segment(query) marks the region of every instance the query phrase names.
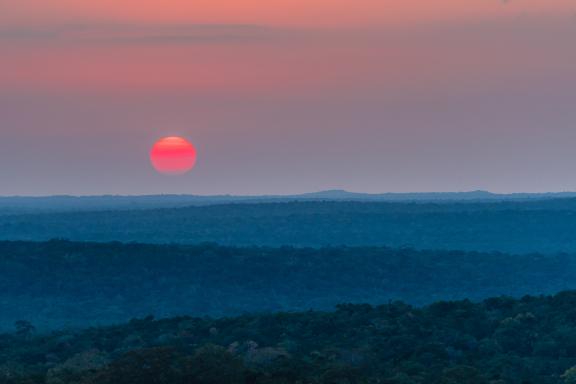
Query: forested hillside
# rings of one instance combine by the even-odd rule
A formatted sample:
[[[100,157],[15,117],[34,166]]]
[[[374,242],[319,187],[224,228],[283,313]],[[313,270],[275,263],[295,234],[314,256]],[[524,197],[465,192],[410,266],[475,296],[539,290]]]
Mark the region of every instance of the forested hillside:
[[[157,321],[150,317],[119,326],[40,334],[27,322],[18,322],[13,332],[0,335],[0,382],[6,384],[291,384],[299,383],[320,384],[570,384],[576,383],[576,292],[565,292],[552,297],[492,298],[477,304],[468,301],[438,302],[423,308],[415,308],[399,302],[379,306],[342,304],[333,312],[311,312],[252,315],[221,319],[181,317]]]
[[[223,247],[209,244],[194,246],[173,245],[169,246],[111,243],[76,243],[64,241],[53,241],[45,243],[0,242],[0,328],[7,329],[17,320],[28,320],[40,328],[105,324],[153,314],[160,317],[183,315],[232,315],[250,312],[261,312],[326,309],[343,302],[381,304],[395,299],[418,305],[445,299],[464,299],[480,300],[490,296],[552,293],[576,287],[576,256],[566,254],[552,255],[518,255],[453,251],[420,251],[405,249],[362,247],[299,248]]]
[[[532,202],[411,204],[402,203],[314,202],[220,205],[171,209],[121,211],[107,211],[0,215],[0,240],[48,240],[54,238],[63,238],[80,241],[113,241],[157,243],[191,243],[214,242],[225,245],[304,246],[319,246],[334,245],[412,247],[419,249],[455,249],[520,253],[539,252],[543,253],[576,252],[576,199]]]

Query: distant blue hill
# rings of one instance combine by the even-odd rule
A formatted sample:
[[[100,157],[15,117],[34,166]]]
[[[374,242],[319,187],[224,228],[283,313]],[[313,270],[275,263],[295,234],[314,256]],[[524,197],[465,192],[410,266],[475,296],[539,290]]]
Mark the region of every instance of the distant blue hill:
[[[370,246],[413,247],[417,249],[432,249],[480,251],[499,251],[511,253],[540,253],[576,252],[576,198],[563,198],[497,201],[438,200],[433,202],[419,201],[352,201],[317,199],[294,201],[223,203],[182,207],[184,202],[176,200],[173,207],[154,208],[154,203],[135,205],[114,206],[78,205],[82,209],[63,208],[58,212],[53,205],[49,210],[8,210],[0,215],[0,240],[31,240],[68,239],[78,241],[167,243],[196,244],[208,242],[236,246],[281,246],[288,245],[300,247],[340,246]],[[122,208],[137,207],[137,209],[117,209]]]
[[[210,196],[196,195],[110,195],[88,196],[71,196],[67,195],[34,197],[14,196],[0,197],[0,212],[7,213],[26,211],[110,210],[120,209],[125,210],[181,207],[188,206],[199,206],[238,203],[256,203],[302,201],[356,201],[379,202],[479,202],[517,201],[571,198],[576,198],[576,192],[531,193],[498,194],[485,191],[453,192],[381,193],[377,194],[351,192],[343,190],[329,190],[317,192],[291,195],[254,195],[250,196],[234,195],[214,195]]]

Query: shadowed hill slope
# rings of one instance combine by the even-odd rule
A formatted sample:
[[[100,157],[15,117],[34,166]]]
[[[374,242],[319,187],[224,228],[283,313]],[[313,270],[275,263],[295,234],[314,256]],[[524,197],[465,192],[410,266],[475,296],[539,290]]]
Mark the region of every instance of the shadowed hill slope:
[[[403,300],[412,304],[426,304],[437,300],[466,298],[477,300],[492,296],[552,293],[576,287],[576,255],[513,255],[498,253],[480,253],[361,247],[303,248],[220,247],[215,245],[179,246],[109,243],[75,243],[63,241],[52,241],[46,243],[0,242],[0,326],[5,329],[18,320],[28,320],[42,327],[56,327],[111,323],[151,314],[165,317],[185,314],[217,316],[256,312],[326,309],[343,302],[385,303],[391,300]]]
[[[210,206],[149,210],[80,212],[2,215],[0,219],[0,240],[48,240],[54,238],[64,238],[77,241],[111,241],[159,243],[191,243],[214,242],[227,245],[300,246],[322,246],[331,245],[412,247],[420,249],[455,249],[519,253],[538,252],[544,253],[576,252],[576,199],[531,202],[473,203],[371,203],[349,202],[308,202],[216,205]]]

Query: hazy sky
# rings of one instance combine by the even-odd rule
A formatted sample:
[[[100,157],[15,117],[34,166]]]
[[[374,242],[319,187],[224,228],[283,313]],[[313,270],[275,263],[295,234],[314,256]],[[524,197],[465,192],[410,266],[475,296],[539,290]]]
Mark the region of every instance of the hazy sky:
[[[0,195],[197,193],[202,194],[245,194],[290,193],[338,188],[370,192],[401,191],[455,191],[486,189],[499,192],[576,190],[576,0],[225,0],[0,0]],[[192,173],[182,177],[159,176],[148,163],[148,150],[158,137],[182,134],[198,147],[198,165]]]

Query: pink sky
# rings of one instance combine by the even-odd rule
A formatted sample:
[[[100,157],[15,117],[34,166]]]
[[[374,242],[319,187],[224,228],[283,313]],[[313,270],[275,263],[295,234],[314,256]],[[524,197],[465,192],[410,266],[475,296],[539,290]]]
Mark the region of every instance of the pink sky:
[[[473,21],[514,16],[522,13],[543,14],[574,12],[574,3],[570,0],[437,0],[431,1],[409,0],[225,0],[85,0],[80,2],[73,0],[5,0],[2,5],[3,9],[3,19],[16,23],[25,23],[97,21],[163,23],[206,23],[259,24],[279,26],[359,26],[433,21],[438,20]]]
[[[564,0],[526,0],[520,1],[480,0],[395,1],[385,0],[255,0],[235,1],[207,0],[191,2],[187,0],[86,0],[81,2],[68,0],[7,0],[1,6],[0,47],[4,53],[0,69],[0,85],[6,89],[50,89],[80,91],[172,90],[245,92],[338,89],[350,87],[423,88],[442,85],[446,82],[497,81],[502,74],[522,77],[536,68],[555,72],[559,76],[571,69],[572,50],[564,50],[562,41],[575,32],[574,3]]]
[[[572,0],[439,0],[435,1],[341,0],[153,1],[101,0],[4,0],[0,5],[0,131],[5,139],[0,144],[0,163],[18,163],[18,167],[0,167],[0,178],[11,181],[0,186],[0,194],[99,193],[290,193],[338,187],[362,191],[456,190],[489,189],[496,191],[576,189],[576,185],[563,175],[571,169],[572,135],[576,121],[572,106],[576,87],[576,8]],[[166,183],[151,171],[146,157],[150,144],[160,137],[176,134],[190,138],[202,150],[197,169],[188,177]],[[510,177],[538,169],[547,177]],[[98,144],[98,150],[81,149],[85,139]],[[76,183],[83,170],[90,171],[90,181]],[[24,154],[14,143],[30,148]]]
[[[81,92],[171,91],[212,92],[291,92],[385,88],[398,91],[428,90],[440,87],[467,83],[474,86],[485,86],[502,81],[531,81],[543,76],[560,78],[569,77],[574,73],[575,52],[567,46],[576,32],[576,24],[565,23],[558,25],[546,20],[541,23],[520,20],[510,25],[487,24],[471,28],[460,25],[441,28],[422,28],[396,31],[380,30],[346,32],[340,31],[253,29],[214,27],[206,31],[203,27],[171,28],[95,27],[68,31],[56,37],[5,39],[0,74],[0,86],[6,89],[74,91]]]

